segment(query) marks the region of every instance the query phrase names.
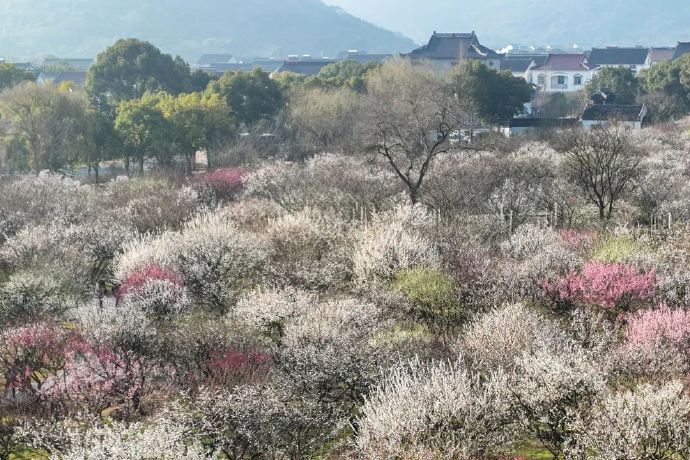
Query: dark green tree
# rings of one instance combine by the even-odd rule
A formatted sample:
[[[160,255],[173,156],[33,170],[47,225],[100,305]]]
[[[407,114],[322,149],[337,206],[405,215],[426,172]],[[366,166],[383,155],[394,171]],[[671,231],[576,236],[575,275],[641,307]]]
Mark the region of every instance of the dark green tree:
[[[585,90],[589,96],[601,90],[608,90],[614,94],[618,104],[635,104],[637,98],[640,94],[640,86],[639,81],[629,68],[619,67],[603,67],[598,72],[586,86]]]
[[[36,79],[34,75],[30,73],[17,68],[13,64],[7,63],[0,63],[0,91],[14,86],[19,83],[26,81],[35,81]]]
[[[147,42],[135,39],[122,39],[97,56],[96,63],[90,67],[87,74],[86,89],[92,106],[114,118],[119,102],[142,98],[145,93],[163,91],[175,94],[187,91],[191,86],[191,78],[189,66],[181,58],[162,53],[159,49]]]
[[[515,77],[509,72],[500,72],[489,68],[479,61],[468,61],[458,67],[453,76],[453,85],[462,106],[470,109],[484,122],[495,125],[506,121],[518,113],[522,112],[525,103],[529,102],[533,93],[533,89],[524,79]]]
[[[690,54],[675,60],[657,64],[643,71],[640,76],[642,87],[646,94],[643,101],[650,103],[654,118],[658,120],[681,116],[690,112]]]
[[[218,80],[210,83],[209,90],[222,96],[225,100],[234,119],[238,122],[250,126],[262,120],[271,120],[279,113],[283,104],[283,95],[277,83],[270,78],[268,74],[256,68],[252,73],[228,72]]]

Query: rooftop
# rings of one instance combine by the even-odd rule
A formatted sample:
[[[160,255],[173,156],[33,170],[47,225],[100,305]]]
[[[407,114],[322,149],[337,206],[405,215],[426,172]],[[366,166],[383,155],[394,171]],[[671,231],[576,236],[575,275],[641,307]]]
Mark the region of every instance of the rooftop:
[[[501,55],[490,49],[480,44],[475,32],[467,33],[440,33],[434,32],[427,45],[425,45],[410,52],[407,56],[413,59],[437,59],[450,60],[471,59],[480,59],[500,58]]]
[[[649,58],[651,62],[661,62],[668,61],[672,59],[675,51],[675,47],[654,47],[649,50]]]
[[[308,76],[317,75],[324,66],[338,62],[337,60],[329,59],[311,59],[309,60],[289,60],[284,62],[275,72],[291,72]]]
[[[595,67],[585,63],[585,54],[550,54],[542,65],[537,65],[532,67],[532,70],[557,71],[586,71],[591,70]]]
[[[588,63],[593,66],[610,65],[644,65],[649,53],[649,48],[636,47],[630,48],[608,47],[606,48],[594,48],[586,54]]]
[[[674,51],[674,53],[671,60],[675,60],[680,58],[685,55],[690,53],[690,42],[679,42]]]
[[[543,65],[548,56],[547,54],[516,54],[512,55],[506,55],[501,59],[500,70],[508,70],[517,73],[522,73],[527,71],[533,62],[537,65]]]
[[[630,105],[610,104],[606,105],[588,104],[581,116],[581,120],[594,121],[610,121],[614,120],[621,121],[642,121],[645,113],[645,105]]]

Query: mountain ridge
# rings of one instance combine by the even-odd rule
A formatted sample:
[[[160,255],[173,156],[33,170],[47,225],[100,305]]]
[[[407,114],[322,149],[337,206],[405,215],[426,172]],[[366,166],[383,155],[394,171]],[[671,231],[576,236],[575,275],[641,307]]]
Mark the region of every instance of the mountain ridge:
[[[95,57],[97,53],[120,38],[134,37],[150,41],[167,53],[180,55],[193,62],[203,53],[229,53],[239,56],[283,57],[289,54],[310,54],[316,56],[333,56],[346,49],[357,49],[373,52],[388,52],[407,51],[414,47],[414,41],[357,18],[334,6],[327,6],[319,0],[201,0],[194,2],[182,0],[98,0],[97,5],[91,0],[0,0],[0,56],[26,58],[43,55]]]

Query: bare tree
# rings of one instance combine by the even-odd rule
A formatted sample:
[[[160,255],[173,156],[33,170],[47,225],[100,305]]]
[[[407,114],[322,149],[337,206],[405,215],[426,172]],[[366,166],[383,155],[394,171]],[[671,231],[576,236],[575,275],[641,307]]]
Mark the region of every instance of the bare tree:
[[[368,80],[367,93],[364,104],[364,116],[365,128],[369,143],[373,149],[385,158],[396,174],[405,185],[412,203],[417,203],[424,180],[435,157],[451,148],[449,140],[451,133],[458,128],[460,118],[460,106],[447,77],[423,65],[413,64],[405,60],[396,60],[387,63],[373,73]]]
[[[602,222],[611,218],[615,204],[630,187],[639,174],[641,159],[639,153],[631,143],[627,130],[620,124],[614,123],[610,125],[595,127],[589,131],[576,131],[565,135],[562,141],[561,148],[567,152],[566,167],[575,183],[585,192],[588,199],[597,206]]]

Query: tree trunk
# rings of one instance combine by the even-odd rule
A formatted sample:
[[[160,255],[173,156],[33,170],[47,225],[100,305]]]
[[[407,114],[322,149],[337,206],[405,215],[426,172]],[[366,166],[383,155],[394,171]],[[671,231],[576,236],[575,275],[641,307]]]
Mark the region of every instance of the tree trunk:
[[[126,155],[125,158],[125,172],[127,177],[130,177],[130,159],[129,155]]]

